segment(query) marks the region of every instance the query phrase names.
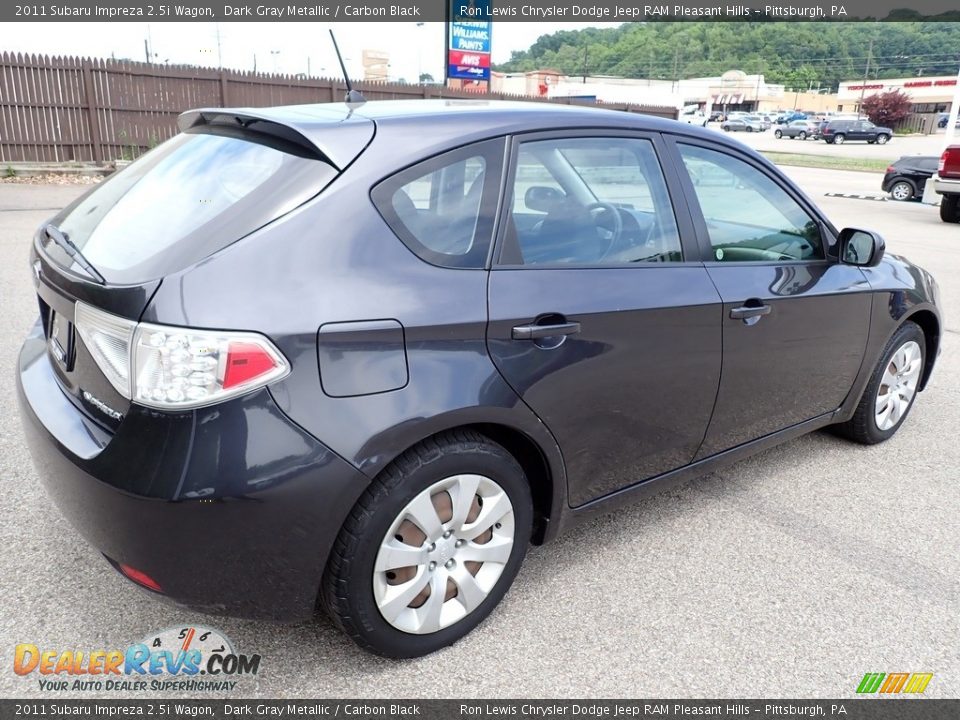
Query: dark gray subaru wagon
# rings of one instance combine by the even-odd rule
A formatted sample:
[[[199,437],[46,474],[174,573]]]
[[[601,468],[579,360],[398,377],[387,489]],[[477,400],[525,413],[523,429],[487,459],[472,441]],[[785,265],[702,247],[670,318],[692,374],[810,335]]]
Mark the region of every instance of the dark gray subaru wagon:
[[[716,133],[676,122],[595,109],[480,102],[408,101],[186,112],[179,120],[182,133],[92,190],[38,229],[30,254],[40,315],[21,352],[17,376],[24,423],[40,476],[63,513],[121,574],[147,589],[204,611],[281,619],[309,617],[319,603],[360,646],[389,657],[418,656],[452,643],[476,626],[506,594],[530,542],[543,543],[582,518],[828,424],[861,444],[883,441],[899,429],[932,370],[942,334],[935,281],[924,270],[884,253],[882,238],[864,229],[837,230],[802,193],[763,157]]]

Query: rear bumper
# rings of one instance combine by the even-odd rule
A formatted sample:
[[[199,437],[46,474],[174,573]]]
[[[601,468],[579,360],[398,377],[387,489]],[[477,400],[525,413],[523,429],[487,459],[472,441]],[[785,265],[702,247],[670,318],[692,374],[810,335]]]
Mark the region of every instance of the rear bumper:
[[[937,175],[934,175],[931,180],[933,184],[933,189],[939,194],[955,194],[960,195],[960,180],[948,179],[941,178]]]
[[[80,412],[60,390],[47,357],[43,335],[35,330],[23,345],[17,369],[18,399],[29,450],[48,494],[76,530],[113,563],[131,565],[154,579],[167,597],[201,611],[244,617],[289,620],[307,618],[313,613],[322,572],[342,522],[369,480],[289,420],[277,407],[266,389],[216,406],[175,414],[157,412],[133,405],[115,434],[108,434]]]

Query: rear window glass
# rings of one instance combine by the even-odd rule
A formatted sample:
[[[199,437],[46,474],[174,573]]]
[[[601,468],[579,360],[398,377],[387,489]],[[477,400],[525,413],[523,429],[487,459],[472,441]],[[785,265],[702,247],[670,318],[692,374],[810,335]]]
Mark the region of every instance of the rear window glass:
[[[479,143],[440,155],[408,168],[380,183],[370,192],[373,202],[392,230],[409,249],[426,262],[444,267],[461,268],[481,268],[485,265],[492,236],[503,154],[503,140],[499,139]]]
[[[213,134],[179,134],[109,179],[61,213],[54,223],[80,248],[87,260],[111,282],[124,283],[142,282],[189,266],[292,210],[321,191],[336,176],[336,169],[323,161],[289,153],[260,142]],[[69,266],[69,258],[57,258]]]

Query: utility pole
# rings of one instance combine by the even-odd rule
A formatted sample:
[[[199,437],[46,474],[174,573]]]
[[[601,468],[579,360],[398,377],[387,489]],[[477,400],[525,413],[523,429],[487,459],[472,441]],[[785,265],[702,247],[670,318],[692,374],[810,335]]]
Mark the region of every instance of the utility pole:
[[[671,90],[676,92],[676,86],[679,80],[678,74],[678,70],[679,48],[675,48],[673,64],[673,71],[671,77],[672,83]]]
[[[217,43],[218,59],[218,69],[222,69],[222,55],[221,36],[220,32],[219,23],[215,23],[216,39]]]
[[[588,52],[588,45],[585,41],[584,52],[582,72],[582,83],[586,85],[587,74]]]
[[[860,102],[858,108],[858,118],[862,117],[863,113],[863,104],[866,87],[868,80],[870,65],[872,57],[872,50],[874,41],[871,35],[869,46],[863,82],[861,88]]]
[[[761,73],[758,71],[757,75],[756,92],[755,90],[756,96],[756,104],[754,112],[759,112],[760,94]]]
[[[149,63],[153,61],[154,54],[152,44],[152,38],[150,24],[148,23],[146,27],[145,52],[146,52],[146,62]]]

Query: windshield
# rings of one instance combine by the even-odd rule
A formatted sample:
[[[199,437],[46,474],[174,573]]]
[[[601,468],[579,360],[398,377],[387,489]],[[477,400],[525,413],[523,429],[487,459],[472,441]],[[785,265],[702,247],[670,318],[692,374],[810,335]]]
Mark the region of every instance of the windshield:
[[[257,141],[211,134],[182,134],[171,139],[102,184],[61,213],[54,222],[80,250],[86,259],[112,283],[128,284],[146,281],[185,268],[292,210],[321,191],[336,176],[336,169],[322,161],[291,154]],[[44,249],[64,266],[71,266],[72,260],[53,245]]]

